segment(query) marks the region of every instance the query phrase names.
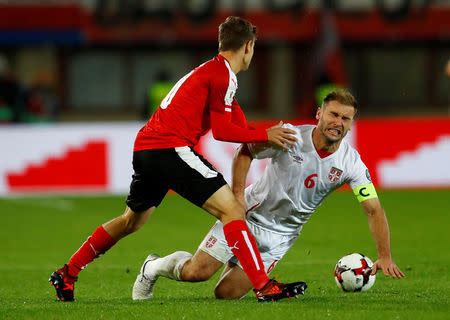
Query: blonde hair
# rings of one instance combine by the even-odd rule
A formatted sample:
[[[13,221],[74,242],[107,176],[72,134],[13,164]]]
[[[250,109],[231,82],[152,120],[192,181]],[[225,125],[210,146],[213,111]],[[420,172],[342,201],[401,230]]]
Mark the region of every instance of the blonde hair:
[[[344,105],[351,106],[353,106],[355,110],[355,115],[358,109],[358,104],[356,99],[348,90],[344,89],[338,89],[336,90],[331,92],[326,95],[323,101],[322,106],[323,107],[327,105],[329,101],[336,101]]]

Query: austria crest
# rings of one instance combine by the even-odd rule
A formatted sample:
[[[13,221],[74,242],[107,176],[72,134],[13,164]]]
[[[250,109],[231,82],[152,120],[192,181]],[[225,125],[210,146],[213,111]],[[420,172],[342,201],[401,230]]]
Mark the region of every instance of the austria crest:
[[[329,178],[331,182],[335,182],[339,180],[343,172],[343,171],[335,167],[332,167],[329,173],[328,178]]]

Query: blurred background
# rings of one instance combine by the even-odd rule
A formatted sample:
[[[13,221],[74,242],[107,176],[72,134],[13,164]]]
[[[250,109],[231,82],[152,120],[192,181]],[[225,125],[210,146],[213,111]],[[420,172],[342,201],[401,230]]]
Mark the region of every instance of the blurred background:
[[[359,120],[350,138],[372,171],[376,182],[386,188],[401,166],[407,179],[393,187],[450,187],[450,76],[450,2],[446,0],[107,0],[50,0],[44,1],[10,0],[0,2],[0,147],[4,155],[0,161],[0,194],[34,191],[84,190],[89,175],[102,176],[86,189],[126,192],[129,183],[131,150],[135,134],[175,82],[194,67],[217,55],[217,27],[228,15],[238,15],[249,20],[260,29],[251,68],[238,75],[239,87],[237,98],[249,120],[272,124],[277,118],[300,123],[312,121],[318,103],[327,92],[337,87],[348,87],[360,102]],[[199,148],[232,154],[224,145],[213,147],[209,143]],[[92,159],[103,158],[98,168],[92,163],[78,170],[74,167]],[[382,160],[398,163],[382,175]],[[229,162],[217,166],[229,171]]]

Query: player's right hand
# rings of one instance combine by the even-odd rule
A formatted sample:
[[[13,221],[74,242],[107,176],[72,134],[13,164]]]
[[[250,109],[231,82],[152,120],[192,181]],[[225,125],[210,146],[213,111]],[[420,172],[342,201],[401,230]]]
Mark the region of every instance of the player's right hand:
[[[290,129],[284,128],[282,126],[283,122],[281,120],[278,124],[266,130],[268,137],[268,142],[273,145],[278,146],[286,150],[289,150],[289,147],[286,145],[294,146],[297,139],[294,135],[296,134],[296,132]]]
[[[394,278],[401,278],[405,276],[405,275],[393,261],[389,258],[379,258],[374,264],[372,267],[372,272],[370,274],[375,275],[378,270],[382,270],[385,276],[388,277],[389,275],[393,277]]]

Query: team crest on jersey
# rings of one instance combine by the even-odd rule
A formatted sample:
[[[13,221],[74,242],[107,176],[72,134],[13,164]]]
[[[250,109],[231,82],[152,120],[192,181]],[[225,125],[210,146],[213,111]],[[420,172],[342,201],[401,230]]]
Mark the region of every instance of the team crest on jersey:
[[[329,173],[328,178],[329,178],[331,182],[335,182],[339,180],[342,175],[343,171],[335,167],[332,167]]]
[[[214,245],[217,241],[217,238],[213,237],[215,236],[210,236],[210,238],[208,239],[206,243],[206,247],[210,248],[214,246]]]

